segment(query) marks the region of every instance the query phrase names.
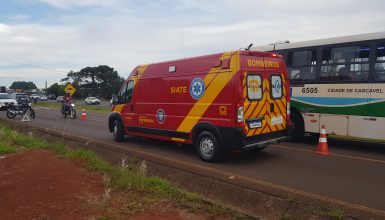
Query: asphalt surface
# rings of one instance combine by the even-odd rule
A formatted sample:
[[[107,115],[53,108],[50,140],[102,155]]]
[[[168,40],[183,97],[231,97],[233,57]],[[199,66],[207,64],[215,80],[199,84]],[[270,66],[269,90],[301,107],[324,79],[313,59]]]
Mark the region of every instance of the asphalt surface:
[[[316,143],[309,137],[301,143],[284,142],[277,144],[271,145],[261,152],[253,151],[245,153],[229,153],[221,163],[212,164],[201,161],[192,146],[186,145],[179,145],[175,143],[130,137],[126,137],[125,142],[116,144],[125,147],[144,151],[193,164],[211,168],[220,171],[254,180],[263,181],[277,185],[331,198],[385,212],[385,144],[378,144],[329,139],[329,149],[333,154],[326,156],[322,156],[315,153]],[[78,119],[64,119],[57,109],[37,108],[36,113],[36,119],[26,122],[38,126],[57,130],[65,133],[77,135],[92,139],[114,143],[112,136],[108,131],[107,122],[108,114],[88,113],[88,121]],[[0,112],[0,118],[6,119],[5,112]],[[19,115],[14,120],[22,120]]]

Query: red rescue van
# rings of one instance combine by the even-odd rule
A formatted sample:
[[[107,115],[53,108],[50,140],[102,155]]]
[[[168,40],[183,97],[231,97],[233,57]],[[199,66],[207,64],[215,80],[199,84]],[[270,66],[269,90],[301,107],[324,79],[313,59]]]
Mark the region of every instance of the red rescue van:
[[[205,161],[211,162],[219,160],[224,152],[229,150],[242,151],[253,149],[263,149],[267,144],[276,142],[286,138],[289,119],[289,83],[286,72],[284,61],[281,55],[266,52],[244,51],[235,51],[223,53],[139,66],[133,70],[115,98],[108,122],[110,131],[116,141],[124,141],[124,134],[191,144],[195,145],[200,157]]]

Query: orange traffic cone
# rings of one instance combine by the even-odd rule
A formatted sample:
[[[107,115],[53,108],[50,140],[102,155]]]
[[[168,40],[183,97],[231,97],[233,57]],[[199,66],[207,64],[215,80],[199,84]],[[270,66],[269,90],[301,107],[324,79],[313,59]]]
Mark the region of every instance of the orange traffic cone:
[[[81,121],[82,120],[87,120],[87,115],[85,111],[85,109],[82,109]]]
[[[328,149],[328,146],[326,134],[326,130],[324,125],[322,125],[321,131],[320,133],[319,142],[318,144],[316,153],[318,154],[327,155],[330,153]]]

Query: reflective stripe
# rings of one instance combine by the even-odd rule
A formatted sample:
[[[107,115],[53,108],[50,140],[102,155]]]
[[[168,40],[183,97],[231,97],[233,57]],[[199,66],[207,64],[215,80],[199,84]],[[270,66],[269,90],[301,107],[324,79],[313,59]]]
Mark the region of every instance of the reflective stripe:
[[[198,121],[203,115],[210,106],[215,99],[232,78],[236,74],[239,72],[240,66],[239,62],[240,62],[239,52],[233,52],[229,53],[224,53],[220,59],[231,58],[231,62],[230,66],[231,72],[230,78],[228,74],[222,74],[220,71],[213,80],[214,73],[218,72],[218,68],[214,68],[210,70],[210,71],[206,76],[204,80],[205,84],[211,81],[210,85],[205,92],[204,96],[197,101],[186,116],[177,129],[178,132],[190,132],[195,125]],[[235,56],[232,58],[230,57]]]
[[[119,105],[115,105],[113,111],[114,112],[118,112],[119,114],[122,110],[125,104],[121,104]]]
[[[321,138],[323,137],[319,138],[319,142],[323,143],[327,143],[327,138]]]

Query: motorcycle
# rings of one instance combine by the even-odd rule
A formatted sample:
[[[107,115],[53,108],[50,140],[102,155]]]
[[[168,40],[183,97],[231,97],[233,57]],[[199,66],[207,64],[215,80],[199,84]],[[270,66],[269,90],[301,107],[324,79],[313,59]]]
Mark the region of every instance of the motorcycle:
[[[29,101],[28,103],[23,103],[18,105],[10,104],[7,107],[7,112],[6,114],[9,119],[11,119],[15,118],[16,115],[20,115],[22,116],[26,114],[28,111],[29,116],[33,119],[35,118],[35,112],[33,108],[32,110],[32,105]]]
[[[75,119],[76,117],[76,113],[75,104],[73,103],[69,104],[65,104],[64,107],[61,112],[62,112],[63,117],[66,118],[68,116],[70,116],[71,119]]]

